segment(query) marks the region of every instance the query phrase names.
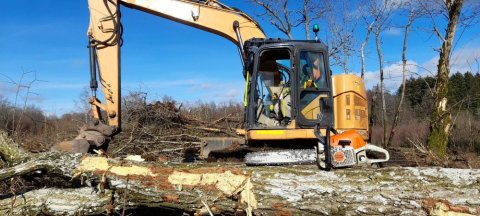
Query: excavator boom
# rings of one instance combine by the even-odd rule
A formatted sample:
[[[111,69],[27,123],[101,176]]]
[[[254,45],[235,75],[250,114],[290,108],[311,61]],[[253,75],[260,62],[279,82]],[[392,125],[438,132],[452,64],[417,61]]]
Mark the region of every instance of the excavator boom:
[[[92,98],[89,102],[93,105],[94,117],[100,119],[100,111],[106,111],[109,126],[115,126],[118,130],[121,126],[120,118],[120,53],[122,26],[121,27],[119,4],[184,24],[219,35],[231,41],[239,47],[239,52],[243,62],[243,52],[242,48],[246,39],[257,38],[264,38],[265,35],[260,27],[254,20],[244,13],[215,1],[157,0],[89,0],[90,18],[90,25],[88,30],[91,52],[92,77],[95,78],[96,74],[95,70],[98,68],[101,86],[106,99],[103,104],[96,98]],[[96,91],[96,79],[91,82],[92,91]]]
[[[120,5],[135,9],[213,33],[233,42],[237,47],[243,64],[245,60],[243,45],[246,40],[253,38],[265,38],[264,32],[254,20],[244,13],[214,0],[199,1],[195,0],[87,0],[90,12],[90,22],[87,34],[89,39],[91,80],[90,85],[93,94],[89,101],[92,106],[92,115],[96,121],[92,124],[82,128],[80,134],[72,141],[60,143],[53,150],[58,150],[78,152],[84,152],[98,148],[106,150],[110,138],[121,130],[121,84],[120,49],[122,42],[122,31]],[[95,96],[99,83],[105,98],[103,102]]]
[[[217,1],[170,0],[120,0],[121,4],[126,6],[150,13],[154,15],[158,16],[187,25],[219,35],[231,41],[237,45],[242,47],[246,40],[253,38],[265,38],[265,35],[258,23],[246,14],[236,9],[227,6]],[[233,24],[238,22],[238,29],[242,38],[238,38],[237,29]]]

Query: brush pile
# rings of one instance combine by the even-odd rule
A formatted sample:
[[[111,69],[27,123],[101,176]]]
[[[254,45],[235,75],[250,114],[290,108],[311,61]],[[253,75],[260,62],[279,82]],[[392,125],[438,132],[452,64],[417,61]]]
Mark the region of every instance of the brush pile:
[[[148,161],[181,161],[187,158],[188,160],[195,159],[201,144],[201,137],[236,137],[235,129],[242,126],[243,118],[243,111],[240,105],[234,104],[219,106],[215,104],[198,104],[190,108],[178,103],[168,98],[161,101],[157,101],[150,103],[135,101],[130,101],[124,105],[123,114],[123,132],[116,136],[109,148],[109,154],[112,156],[135,155],[140,155]]]

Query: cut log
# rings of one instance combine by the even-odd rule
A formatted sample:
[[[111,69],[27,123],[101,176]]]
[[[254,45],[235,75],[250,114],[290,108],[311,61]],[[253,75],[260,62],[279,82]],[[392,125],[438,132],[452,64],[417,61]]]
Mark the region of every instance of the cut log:
[[[89,156],[79,159],[79,164],[74,171],[78,177],[94,182],[90,188],[63,189],[45,189],[28,192],[16,198],[14,212],[20,214],[27,209],[31,212],[47,211],[51,214],[69,214],[73,212],[84,214],[99,214],[109,209],[122,208],[124,202],[127,208],[135,208],[139,206],[176,208],[189,212],[206,213],[202,200],[206,202],[214,213],[233,213],[250,209],[257,214],[301,214],[305,215],[328,214],[366,214],[370,215],[383,214],[426,214],[422,207],[424,200],[430,199],[439,200],[446,200],[452,204],[465,206],[469,213],[478,214],[480,203],[480,171],[438,168],[408,168],[366,169],[344,169],[331,172],[318,171],[314,166],[267,167],[247,167],[235,164],[162,164],[140,163]],[[7,214],[10,209],[12,198],[0,200],[0,214]],[[67,200],[82,200],[82,203]],[[96,204],[88,208],[92,203]]]
[[[103,157],[48,153],[24,163],[0,171],[6,175],[21,175],[34,170],[42,170],[46,173],[62,174],[66,178],[76,178],[83,182],[85,186],[78,188],[42,188],[0,200],[0,215],[36,215],[40,214],[63,215],[93,215],[112,212],[120,212],[124,209],[136,210],[161,208],[174,209],[189,213],[204,215],[208,214],[205,203],[214,214],[233,214],[243,212],[247,214],[262,215],[418,215],[435,214],[439,212],[460,211],[466,214],[480,214],[480,170],[433,168],[406,168],[392,167],[381,169],[356,168],[342,169],[326,172],[309,165],[281,167],[248,167],[242,164],[225,164],[199,163],[187,164],[138,162],[121,159],[108,159]]]

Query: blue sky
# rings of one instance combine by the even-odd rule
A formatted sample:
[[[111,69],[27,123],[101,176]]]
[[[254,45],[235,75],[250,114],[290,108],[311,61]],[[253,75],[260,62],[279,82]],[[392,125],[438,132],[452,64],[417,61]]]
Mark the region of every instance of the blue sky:
[[[42,108],[48,114],[60,114],[77,110],[74,102],[89,84],[89,69],[86,31],[89,19],[87,4],[86,0],[67,1],[49,0],[18,0],[4,2],[0,10],[0,94],[13,102],[16,90],[11,81],[19,82],[23,71],[31,72],[24,77],[25,82],[31,81],[35,73],[38,80],[32,87],[29,97],[29,104]],[[125,95],[130,91],[140,90],[148,92],[149,98],[154,99],[167,95],[184,102],[194,102],[198,100],[219,102],[240,101],[243,96],[243,78],[241,74],[241,65],[236,46],[232,43],[218,36],[125,7],[122,10],[124,30],[124,43],[122,49],[122,90]],[[426,20],[419,20],[413,27],[410,39],[408,56],[409,62],[431,69],[436,65],[435,58],[437,54],[433,49],[439,47],[438,39],[428,31],[428,24]],[[390,75],[387,88],[394,90],[399,83],[399,65],[395,64],[401,60],[401,48],[403,41],[403,29],[392,28],[383,33],[383,49],[387,72],[387,79]],[[453,63],[458,70],[464,70],[475,64],[473,59],[480,56],[480,42],[478,38],[480,30],[477,24],[463,33],[453,55]],[[268,35],[272,37],[286,37],[277,31],[264,19],[256,16],[259,10],[244,1],[221,1],[230,6],[239,8],[258,20]],[[377,83],[378,63],[373,36],[367,47],[367,85],[371,86]],[[360,58],[352,57],[350,64],[353,72],[360,71]],[[392,21],[400,27],[406,18],[397,14]],[[304,39],[303,29],[296,29],[293,36],[297,39]],[[25,89],[22,89],[18,102],[25,98]],[[413,67],[413,71],[426,74],[420,67]],[[357,32],[361,41],[364,33],[360,28]],[[323,40],[328,40],[322,32],[319,34]],[[342,71],[334,67],[334,73]],[[327,30],[321,27],[321,31]]]

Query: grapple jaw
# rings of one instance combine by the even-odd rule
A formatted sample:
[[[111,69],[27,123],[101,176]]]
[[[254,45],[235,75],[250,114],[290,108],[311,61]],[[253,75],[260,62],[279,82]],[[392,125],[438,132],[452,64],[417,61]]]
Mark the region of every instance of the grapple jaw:
[[[240,146],[244,144],[245,144],[245,140],[241,138],[229,137],[202,137],[201,139],[202,143],[200,151],[200,158],[206,159],[208,158],[210,153],[212,152],[231,151],[235,151]]]
[[[57,144],[50,149],[53,151],[58,151],[76,153],[94,153],[94,150],[101,150],[106,151],[110,142],[115,134],[116,134],[120,131],[114,126],[110,126],[102,123],[98,121],[93,122],[95,123],[84,126],[80,129],[79,135],[72,140],[68,141],[61,142]]]
[[[56,151],[76,153],[86,153],[90,152],[90,143],[85,139],[73,139],[75,140],[65,141],[58,143],[51,148],[51,151]]]

